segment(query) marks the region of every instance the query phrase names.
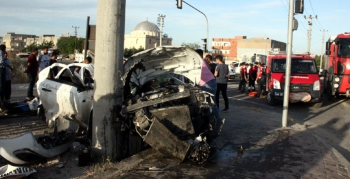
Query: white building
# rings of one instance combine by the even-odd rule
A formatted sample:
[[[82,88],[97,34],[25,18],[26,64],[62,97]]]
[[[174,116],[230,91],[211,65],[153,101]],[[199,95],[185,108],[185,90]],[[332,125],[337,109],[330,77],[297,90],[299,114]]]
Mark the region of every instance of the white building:
[[[137,49],[141,47],[145,49],[148,49],[156,47],[160,45],[160,31],[157,25],[148,21],[145,21],[140,23],[134,28],[130,34],[125,34],[124,44],[124,48],[135,48]],[[164,34],[162,38],[162,46],[171,45],[172,45],[172,38],[169,38],[167,34]]]

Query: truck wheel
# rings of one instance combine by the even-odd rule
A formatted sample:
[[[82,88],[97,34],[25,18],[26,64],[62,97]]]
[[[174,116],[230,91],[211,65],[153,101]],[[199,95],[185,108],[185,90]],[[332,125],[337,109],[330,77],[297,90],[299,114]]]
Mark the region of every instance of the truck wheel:
[[[271,106],[275,105],[275,100],[273,96],[272,97],[271,92],[268,92],[267,95],[267,97],[266,97],[268,105],[272,105]]]

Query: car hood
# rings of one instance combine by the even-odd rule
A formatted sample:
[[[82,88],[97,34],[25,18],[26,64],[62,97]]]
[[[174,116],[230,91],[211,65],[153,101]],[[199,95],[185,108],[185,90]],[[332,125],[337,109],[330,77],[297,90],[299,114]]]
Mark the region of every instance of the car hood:
[[[201,74],[202,59],[200,57],[195,51],[189,48],[183,47],[163,46],[143,51],[133,55],[127,61],[124,66],[124,75],[122,76],[123,84],[125,86],[127,76],[132,70],[136,66],[141,64],[142,68],[143,68],[142,72],[137,74],[139,79],[144,79],[143,82],[147,82],[147,78],[164,73],[173,73],[185,76],[186,77],[191,80],[194,84],[198,84],[200,80]]]

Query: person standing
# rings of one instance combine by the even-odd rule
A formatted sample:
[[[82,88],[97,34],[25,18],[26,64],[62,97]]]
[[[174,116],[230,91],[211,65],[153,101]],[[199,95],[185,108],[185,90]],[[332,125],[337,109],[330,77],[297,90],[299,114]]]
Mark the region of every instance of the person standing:
[[[40,55],[38,60],[39,68],[39,72],[42,71],[42,70],[50,65],[50,56],[48,52],[48,47],[44,47],[43,52],[44,53]]]
[[[257,73],[257,69],[256,62],[253,67],[253,64],[251,64],[251,66],[248,73],[249,73],[248,92],[250,92],[250,90],[255,91],[255,84]]]
[[[7,47],[3,44],[1,44],[0,47],[0,95],[1,97],[4,93],[4,88],[6,75],[4,59],[4,55],[6,48]],[[1,113],[4,109],[5,108],[3,102],[4,102],[1,98],[0,100],[0,111]]]
[[[4,93],[2,97],[1,95],[1,100],[6,101],[4,102],[8,103],[10,102],[11,90],[11,74],[13,69],[12,68],[10,65],[10,60],[8,59],[8,55],[6,51],[5,52],[4,56],[5,72],[5,78],[4,89]]]
[[[209,66],[210,70],[212,73],[214,75],[217,64],[214,63],[211,55],[206,55],[205,59],[207,63]]]
[[[239,65],[241,66],[240,75],[239,91],[239,92],[244,93],[246,92],[246,82],[248,81],[247,74],[247,70],[245,62],[243,62]]]
[[[201,77],[201,78],[198,85],[202,91],[205,91],[210,93],[214,95],[212,98],[215,103],[215,97],[217,89],[217,85],[216,80],[214,76],[211,72],[206,61],[203,58],[203,50],[199,49],[196,50],[196,51],[202,60]],[[214,104],[214,107],[213,112],[216,118],[219,118],[219,113],[218,109],[217,104]]]
[[[265,95],[266,78],[266,74],[265,76],[264,71],[263,64],[259,62],[258,65],[257,77],[256,79],[259,89],[258,97],[259,95],[262,99],[263,98],[265,97],[264,93]]]
[[[55,63],[57,63],[57,53],[56,52],[52,52],[50,55],[50,64],[49,62],[50,66]]]
[[[28,87],[26,100],[32,100],[34,97],[33,93],[33,89],[35,84],[38,72],[38,69],[39,65],[37,60],[36,59],[36,58],[38,54],[38,48],[34,48],[31,53],[29,57],[28,58],[28,65],[25,71],[25,73],[27,73],[29,81],[29,85]]]
[[[230,78],[230,75],[228,67],[223,61],[223,57],[221,55],[217,55],[216,57],[217,65],[214,75],[216,78],[217,85],[216,98],[216,102],[219,109],[219,99],[220,91],[225,101],[225,108],[222,110],[223,112],[228,111],[229,107],[228,99],[227,94],[228,79]]]

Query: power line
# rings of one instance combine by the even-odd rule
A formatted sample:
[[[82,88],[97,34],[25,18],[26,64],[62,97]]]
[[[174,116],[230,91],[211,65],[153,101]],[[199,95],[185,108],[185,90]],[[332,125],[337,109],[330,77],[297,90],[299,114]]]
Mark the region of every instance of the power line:
[[[314,15],[315,15],[315,14],[312,3],[311,4],[311,0],[309,0],[310,5]],[[323,29],[323,27],[320,23],[318,19],[315,20],[317,21],[320,28]]]

